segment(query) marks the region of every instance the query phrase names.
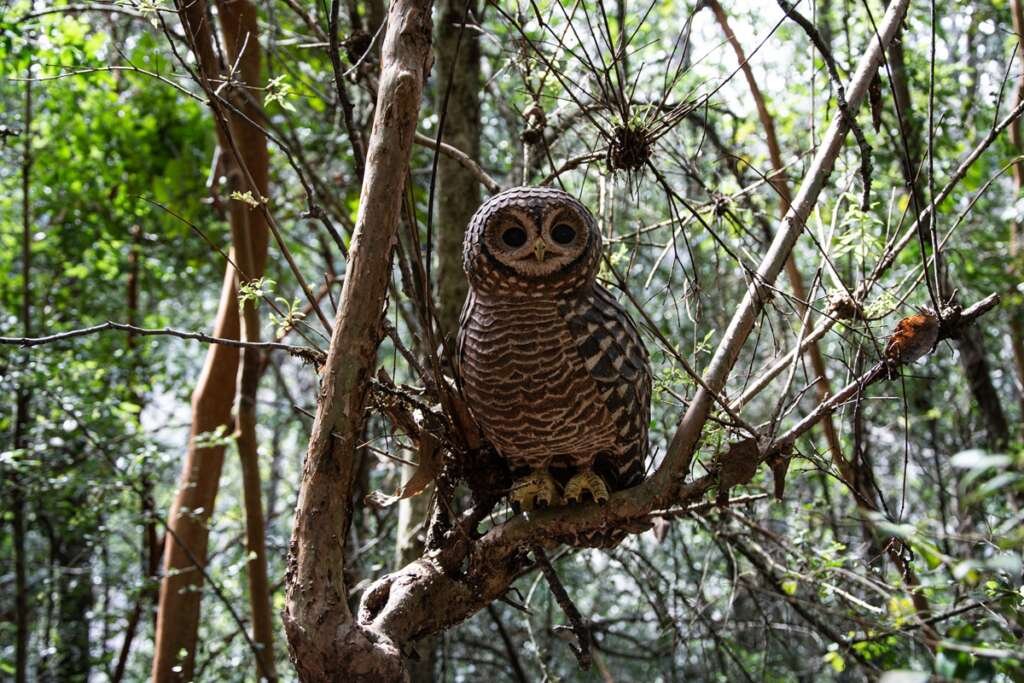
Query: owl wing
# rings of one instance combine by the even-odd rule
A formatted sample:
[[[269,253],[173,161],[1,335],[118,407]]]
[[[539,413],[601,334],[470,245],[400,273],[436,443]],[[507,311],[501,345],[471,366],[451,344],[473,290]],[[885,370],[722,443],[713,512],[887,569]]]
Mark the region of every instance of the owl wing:
[[[590,375],[596,383],[601,397],[616,426],[619,442],[622,448],[616,463],[618,485],[614,488],[624,488],[637,483],[642,477],[647,448],[647,436],[650,413],[651,379],[647,352],[635,324],[625,310],[605,288],[596,283],[577,299],[561,306],[562,315],[570,329],[581,357]]]
[[[467,324],[472,314],[475,301],[475,295],[472,289],[467,292],[467,296],[460,314],[453,362],[455,375],[456,384],[460,392],[463,392],[462,369],[463,364]]]

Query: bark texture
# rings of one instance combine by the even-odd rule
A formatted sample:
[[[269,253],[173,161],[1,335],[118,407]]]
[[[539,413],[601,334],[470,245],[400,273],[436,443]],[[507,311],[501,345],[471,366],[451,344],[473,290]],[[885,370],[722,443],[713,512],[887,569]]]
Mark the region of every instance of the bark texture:
[[[91,672],[90,633],[92,621],[89,617],[94,606],[94,598],[90,560],[93,549],[82,529],[76,529],[73,521],[65,518],[57,518],[55,527],[60,531],[51,539],[53,556],[57,564],[58,576],[58,631],[55,674],[58,681],[89,681]],[[76,503],[84,507],[90,504],[82,491],[75,494]]]
[[[196,439],[220,428],[231,427],[239,365],[239,350],[222,345],[211,345],[192,397],[193,422],[179,485],[167,522],[170,530],[164,558],[164,578],[161,585],[152,676],[155,681],[192,680],[203,583],[201,568],[206,565],[208,528],[218,490],[225,450],[223,446],[200,446]],[[233,188],[262,198],[268,195],[268,157],[265,134],[232,110],[221,108],[211,97],[220,147],[230,160],[229,173]],[[224,45],[238,69],[236,76],[244,85],[260,85],[260,57],[255,6],[245,0],[218,3]],[[244,206],[232,206],[230,218],[234,243],[228,255],[237,264],[240,257],[253,270],[244,274],[248,278],[260,277],[265,267],[268,241],[267,227],[261,213]],[[214,51],[206,4],[201,0],[180,1],[177,6],[190,48],[197,59],[200,82],[210,94],[209,82],[220,75],[223,67]],[[238,339],[241,325],[237,296],[239,274],[231,264],[226,267],[213,334],[218,337]],[[251,120],[260,121],[263,117],[259,99],[240,92],[230,94],[236,107]],[[244,166],[248,173],[237,172]]]
[[[437,79],[435,107],[440,112],[447,102],[443,141],[468,155],[472,159],[480,159],[480,95],[481,89],[479,33],[471,28],[461,31],[464,14],[468,7],[468,17],[476,16],[479,3],[465,0],[441,0],[437,5],[436,67]],[[454,334],[468,288],[462,268],[462,243],[466,226],[481,202],[480,182],[474,173],[449,155],[442,154],[439,159],[437,176],[438,276],[438,315],[443,334]]]
[[[322,378],[322,389],[304,466],[290,547],[284,620],[292,658],[302,681],[375,681],[400,680],[405,674],[399,646],[384,632],[357,625],[348,606],[343,572],[345,540],[351,518],[351,492],[357,472],[356,447],[362,424],[365,393],[381,333],[381,318],[388,286],[391,259],[423,86],[431,65],[431,2],[422,0],[396,0],[391,4],[381,56],[381,75],[372,131],[368,142],[367,165],[342,293]]]
[[[247,567],[253,641],[260,649],[256,656],[259,674],[266,680],[276,680],[273,646],[274,621],[270,602],[271,592],[267,566],[266,545],[257,435],[256,398],[262,370],[262,358],[259,349],[247,346],[242,353],[237,392],[238,398],[236,410],[237,446],[240,458],[246,526],[246,548],[250,558]],[[261,82],[256,6],[248,2],[218,0],[217,4],[228,59],[239,65],[243,84],[257,84]],[[269,165],[267,143],[264,132],[239,116],[225,114],[235,149],[241,150],[242,160],[228,154],[228,166],[233,188],[242,191],[251,190],[254,196],[267,196],[269,184]],[[263,273],[267,257],[268,230],[265,213],[235,200],[230,206],[230,224],[238,269],[236,287],[240,287],[243,280],[257,278]],[[259,342],[260,318],[257,301],[249,299],[242,308],[242,339],[248,342]],[[247,94],[236,105],[249,120],[263,121],[263,112],[258,98]]]

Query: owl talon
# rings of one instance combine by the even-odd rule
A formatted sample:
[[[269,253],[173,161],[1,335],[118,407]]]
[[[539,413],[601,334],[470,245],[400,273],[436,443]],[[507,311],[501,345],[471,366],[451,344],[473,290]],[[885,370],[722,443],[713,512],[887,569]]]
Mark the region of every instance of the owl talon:
[[[587,469],[580,472],[571,478],[565,488],[565,501],[570,504],[581,504],[584,500],[584,496],[588,495],[597,504],[608,503],[609,497],[607,486],[602,478],[591,470]]]
[[[516,480],[512,487],[510,498],[513,505],[517,510],[528,511],[537,510],[557,506],[562,504],[557,485],[549,473],[545,471],[536,471]]]

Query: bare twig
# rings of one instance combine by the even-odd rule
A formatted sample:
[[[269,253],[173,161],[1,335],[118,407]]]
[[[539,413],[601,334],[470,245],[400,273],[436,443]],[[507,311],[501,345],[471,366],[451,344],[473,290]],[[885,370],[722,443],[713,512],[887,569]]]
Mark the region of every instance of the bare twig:
[[[500,184],[493,178],[487,174],[479,164],[463,151],[448,143],[442,141],[439,146],[436,140],[417,131],[414,138],[415,143],[433,150],[440,149],[441,153],[451,158],[471,172],[490,193],[495,194],[501,190]]]
[[[907,227],[899,238],[895,239],[872,269],[870,276],[859,285],[853,295],[855,304],[861,304],[881,277],[895,262],[899,255],[917,235],[919,224],[930,219],[934,207],[941,205],[952,193],[975,164],[1001,133],[1024,115],[1024,101],[1020,101],[1013,110],[990,130],[961,161],[933,202],[924,208],[914,223]],[[740,407],[746,404],[767,387],[775,377],[787,367],[796,353],[802,353],[812,344],[823,337],[841,319],[829,312],[805,338],[799,348],[792,349],[762,372],[733,403],[733,407]]]
[[[880,361],[863,375],[840,390],[827,401],[820,404],[796,425],[773,442],[773,449],[784,450],[818,421],[861,393],[865,387],[886,377],[887,371],[899,366],[891,361]],[[943,318],[939,333],[939,341],[953,337],[963,328],[998,305],[1000,298],[998,294],[993,293],[961,312],[949,312]]]
[[[280,350],[308,361],[321,362],[324,354],[318,349],[275,342],[248,342],[170,328],[152,329],[116,322],[108,321],[97,325],[72,330],[41,337],[0,337],[0,345],[12,345],[27,348],[44,345],[93,334],[109,330],[121,331],[140,336],[168,336],[237,348],[253,348],[267,350]]]
[[[531,543],[530,548],[545,579],[556,601],[562,609],[570,623],[573,632],[578,640],[579,646],[569,645],[577,659],[582,670],[589,670],[591,663],[591,637],[589,627],[568,594],[565,588],[550,562],[544,550],[539,543]]]
[[[835,59],[830,48],[824,41],[814,24],[800,13],[793,4],[785,0],[777,0],[779,5],[793,21],[801,27],[818,50],[826,64],[829,77],[836,90],[836,99],[842,116],[852,132],[860,149],[861,161],[860,171],[863,184],[861,207],[862,211],[868,211],[870,207],[871,174],[872,170],[871,149],[862,130],[856,120],[855,113],[851,108],[846,98],[845,88],[839,75]]]

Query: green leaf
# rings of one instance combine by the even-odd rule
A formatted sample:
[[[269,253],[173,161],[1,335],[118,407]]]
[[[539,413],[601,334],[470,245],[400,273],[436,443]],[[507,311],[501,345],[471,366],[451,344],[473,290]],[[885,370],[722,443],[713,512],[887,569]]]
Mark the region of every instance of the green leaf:
[[[836,673],[842,673],[846,669],[845,659],[836,651],[829,652],[824,655],[824,661],[829,664]]]

